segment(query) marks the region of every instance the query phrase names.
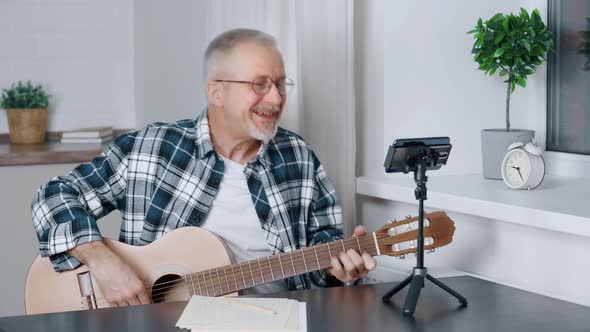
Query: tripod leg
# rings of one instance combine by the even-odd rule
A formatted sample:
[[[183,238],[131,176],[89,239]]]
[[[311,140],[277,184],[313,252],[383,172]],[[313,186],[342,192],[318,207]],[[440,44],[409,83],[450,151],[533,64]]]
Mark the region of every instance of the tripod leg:
[[[453,290],[440,281],[433,277],[429,274],[426,275],[426,276],[428,280],[429,280],[439,287],[441,288],[458,299],[462,306],[467,306],[468,303],[466,298],[461,295],[457,292]]]
[[[413,275],[412,281],[404,304],[403,315],[411,315],[413,314],[420,295],[421,290],[424,286],[424,277],[421,275]]]
[[[392,289],[385,294],[383,296],[381,301],[386,302],[390,300],[390,298],[402,289],[407,285],[409,284],[412,278],[412,274],[402,281]]]

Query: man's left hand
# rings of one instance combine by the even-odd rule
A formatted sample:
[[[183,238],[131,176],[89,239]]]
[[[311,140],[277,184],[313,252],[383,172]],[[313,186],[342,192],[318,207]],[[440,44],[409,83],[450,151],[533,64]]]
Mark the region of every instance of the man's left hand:
[[[326,270],[327,272],[343,282],[348,282],[355,281],[366,276],[372,270],[376,267],[376,260],[368,253],[364,251],[361,255],[357,250],[350,249],[345,252],[340,252],[338,257],[331,257],[331,267]],[[354,230],[354,235],[359,236],[366,235],[368,230],[363,226],[357,226]]]

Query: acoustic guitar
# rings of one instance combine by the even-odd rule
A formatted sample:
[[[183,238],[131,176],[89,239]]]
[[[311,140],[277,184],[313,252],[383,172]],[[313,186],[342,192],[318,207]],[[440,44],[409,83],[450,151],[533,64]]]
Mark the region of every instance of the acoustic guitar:
[[[376,255],[402,256],[416,251],[417,217],[409,217],[403,220],[390,222],[375,232],[362,236],[357,236],[236,264],[232,263],[222,240],[206,230],[196,227],[183,227],[170,232],[151,244],[144,246],[133,246],[107,239],[102,240],[111,250],[129,264],[145,283],[148,294],[154,303],[169,301],[188,300],[192,295],[213,296],[234,295],[241,290],[305,273],[330,267],[330,259],[341,252],[351,249]],[[97,286],[93,288],[94,279],[84,265],[69,271],[55,272],[49,259],[37,256],[28,272],[25,289],[25,306],[27,314],[49,313],[110,307]],[[424,229],[424,249],[432,249],[450,244],[455,229],[453,221],[442,211],[425,214]]]

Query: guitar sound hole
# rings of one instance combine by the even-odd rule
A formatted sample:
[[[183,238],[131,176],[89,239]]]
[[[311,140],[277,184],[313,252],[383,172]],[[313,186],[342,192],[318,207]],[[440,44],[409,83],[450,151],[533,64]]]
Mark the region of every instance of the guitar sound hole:
[[[185,301],[189,299],[189,294],[187,285],[185,281],[181,276],[177,275],[168,274],[161,277],[157,279],[152,288],[152,303],[159,303],[173,301]]]

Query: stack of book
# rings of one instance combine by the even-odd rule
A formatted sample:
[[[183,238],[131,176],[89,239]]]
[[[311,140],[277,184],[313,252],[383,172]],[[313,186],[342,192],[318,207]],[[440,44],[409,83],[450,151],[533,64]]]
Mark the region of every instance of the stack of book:
[[[61,143],[67,144],[70,143],[104,143],[113,140],[113,129],[109,126],[104,127],[83,128],[76,130],[63,132],[61,140]]]

